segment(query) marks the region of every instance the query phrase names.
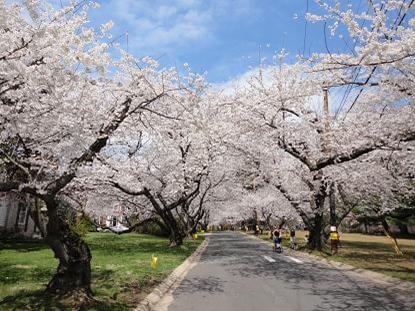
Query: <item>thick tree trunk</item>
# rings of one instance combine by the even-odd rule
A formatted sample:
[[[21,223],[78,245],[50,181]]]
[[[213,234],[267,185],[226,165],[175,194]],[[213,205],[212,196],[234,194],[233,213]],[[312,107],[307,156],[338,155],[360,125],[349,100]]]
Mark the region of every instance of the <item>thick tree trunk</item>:
[[[169,224],[170,232],[170,237],[169,235],[170,243],[170,247],[174,247],[179,246],[183,244],[183,240],[184,236],[180,229],[178,227],[177,222],[176,224],[175,222],[170,225]]]
[[[161,217],[166,226],[169,230],[170,247],[174,247],[179,246],[183,244],[183,239],[185,235],[183,234],[177,221],[174,217],[174,215],[168,210],[164,210],[159,216]]]
[[[170,247],[175,247],[179,246],[183,244],[183,238],[180,233],[173,231],[172,230],[169,237],[170,241]]]
[[[47,203],[48,209],[48,216],[47,233],[45,239],[46,243],[51,247],[57,259],[59,259],[59,263],[56,274],[52,278],[47,287],[47,291],[52,294],[82,296],[85,298],[92,298],[91,287],[91,265],[90,267],[91,255],[90,250],[88,246],[69,226],[57,213],[57,202]]]
[[[326,196],[326,188],[324,183],[320,182],[319,189],[317,193],[315,193],[314,198],[314,205],[315,211],[314,218],[310,221],[309,236],[308,245],[307,245],[310,250],[315,250],[322,251],[324,242],[324,207]],[[321,177],[317,176],[316,178],[317,180]]]
[[[310,250],[317,250],[321,251],[323,248],[324,231],[323,214],[316,214],[309,229],[309,234],[308,245],[307,245]]]

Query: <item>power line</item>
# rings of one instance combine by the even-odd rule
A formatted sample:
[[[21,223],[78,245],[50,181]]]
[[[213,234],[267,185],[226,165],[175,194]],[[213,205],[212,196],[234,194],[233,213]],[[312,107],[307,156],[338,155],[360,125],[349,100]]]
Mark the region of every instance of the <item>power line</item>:
[[[303,50],[302,54],[304,57],[305,52],[307,37],[307,31],[308,21],[306,17],[305,20],[304,31],[303,46]],[[309,0],[306,0],[306,10],[305,14],[306,16],[309,11]]]

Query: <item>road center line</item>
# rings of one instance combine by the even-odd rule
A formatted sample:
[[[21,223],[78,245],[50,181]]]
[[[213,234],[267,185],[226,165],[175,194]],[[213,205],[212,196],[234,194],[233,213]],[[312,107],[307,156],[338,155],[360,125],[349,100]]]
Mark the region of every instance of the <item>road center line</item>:
[[[302,263],[304,262],[296,258],[289,256],[285,256],[288,258],[297,263]]]
[[[263,255],[263,256],[267,261],[272,262],[270,263],[276,262],[273,258],[269,257],[270,256]]]

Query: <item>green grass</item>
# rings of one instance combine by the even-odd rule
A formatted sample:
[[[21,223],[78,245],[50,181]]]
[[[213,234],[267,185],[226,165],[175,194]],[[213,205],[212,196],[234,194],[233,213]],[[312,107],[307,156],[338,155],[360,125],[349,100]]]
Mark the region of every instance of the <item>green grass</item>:
[[[190,255],[202,241],[185,240],[184,245],[177,248],[169,248],[167,239],[147,235],[131,234],[118,235],[110,233],[92,233],[87,235],[86,240],[91,249],[92,255],[92,288],[94,295],[98,302],[91,310],[130,310],[158,284]],[[64,301],[57,301],[43,294],[46,285],[55,272],[58,262],[49,248],[41,242],[2,242],[0,246],[0,310],[54,310],[68,309],[72,307]],[[152,270],[150,266],[150,259],[153,254],[158,257],[158,265],[156,270]]]
[[[341,246],[337,255],[331,256],[328,248],[321,252],[313,251],[312,254],[323,257],[327,259],[345,263],[357,267],[381,273],[404,280],[415,282],[415,239],[398,239],[398,242],[404,254],[403,256],[397,256],[393,248],[391,241],[385,236],[376,236],[352,233],[341,233]],[[299,250],[306,251],[304,239],[306,232],[300,231],[296,233],[299,246]],[[283,240],[283,246],[289,247],[289,237]],[[265,234],[260,238],[270,241]]]

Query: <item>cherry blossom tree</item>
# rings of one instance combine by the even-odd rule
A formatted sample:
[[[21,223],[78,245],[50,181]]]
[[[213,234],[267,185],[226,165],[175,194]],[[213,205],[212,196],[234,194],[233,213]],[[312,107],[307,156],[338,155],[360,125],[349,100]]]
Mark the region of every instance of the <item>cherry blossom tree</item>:
[[[84,1],[57,10],[42,1],[32,0],[20,5],[0,2],[0,160],[2,179],[0,190],[12,192],[35,199],[32,215],[38,215],[40,204],[47,209],[44,225],[39,217],[33,217],[59,262],[57,272],[47,287],[49,292],[62,294],[79,293],[89,297],[91,293],[91,255],[88,246],[71,228],[60,212],[64,203],[78,205],[97,215],[104,212],[102,205],[112,208],[123,204],[128,215],[140,222],[157,215],[169,232],[171,245],[180,245],[186,235],[195,231],[202,220],[241,219],[257,207],[265,217],[294,217],[294,210],[310,231],[309,248],[322,249],[330,218],[329,199],[335,193],[340,207],[334,224],[339,225],[353,207],[362,203],[378,215],[386,215],[399,207],[400,202],[413,198],[413,143],[415,139],[413,94],[414,82],[414,20],[409,17],[415,1],[368,1],[368,13],[357,13],[350,5],[344,9],[338,0],[332,6],[322,1],[317,1],[325,11],[324,15],[307,15],[308,20],[328,22],[332,35],[342,26],[356,45],[349,52],[335,54],[328,51],[291,65],[285,64],[285,52],[276,55],[274,65],[259,68],[259,73],[249,80],[247,86],[228,95],[209,90],[202,75],[193,74],[186,65],[187,74],[182,77],[173,69],[159,70],[157,63],[149,58],[137,59],[121,50],[119,60],[111,56],[108,31],[112,23],[104,24],[98,32],[87,27],[87,10],[96,3]],[[323,90],[339,86],[358,86],[346,108],[332,117],[328,109],[322,113],[315,105],[321,105]]]
[[[267,75],[267,80],[261,73],[250,80],[248,88],[236,95],[236,102],[242,106],[239,117],[245,134],[240,136],[243,144],[259,155],[261,165],[271,164],[277,172],[276,176],[271,174],[272,169],[268,168],[264,170],[268,174],[263,177],[280,190],[295,207],[310,231],[309,248],[321,250],[327,221],[327,199],[335,181],[327,175],[327,171],[344,163],[368,157],[372,153],[381,149],[394,149],[398,145],[414,140],[414,129],[410,120],[413,116],[413,108],[407,105],[388,109],[378,109],[380,102],[392,104],[395,98],[380,98],[374,92],[366,92],[359,101],[372,103],[348,113],[347,118],[341,116],[335,119],[312,108],[317,97],[325,87],[328,76],[316,76],[308,65],[304,64],[287,65],[280,61],[284,55],[278,55],[279,63],[263,70]],[[308,210],[304,209],[304,202],[308,202]],[[299,181],[294,184],[293,177]]]
[[[141,115],[149,110],[174,86],[169,82],[175,79],[170,72],[158,72],[156,63],[148,59],[140,62],[126,54],[119,60],[115,61],[109,56],[106,32],[111,24],[103,25],[99,33],[86,26],[88,6],[95,5],[84,1],[56,10],[41,1],[29,1],[21,5],[0,3],[0,73],[0,88],[1,104],[0,109],[1,161],[7,165],[12,173],[0,186],[0,191],[11,191],[41,199],[47,209],[47,220],[45,240],[59,260],[57,272],[47,287],[49,292],[62,294],[74,292],[90,296],[91,271],[90,266],[91,255],[87,244],[77,236],[59,214],[62,192],[73,182],[84,166],[89,165],[107,144],[109,139],[125,121],[140,122]]]
[[[414,144],[401,144],[401,147],[393,150],[380,150],[373,154],[370,160],[366,159],[341,166],[341,170],[346,171],[348,174],[339,174],[333,171],[327,173],[337,175],[338,191],[341,203],[346,205],[350,209],[358,210],[360,216],[369,217],[378,221],[382,226],[387,237],[389,237],[393,243],[395,250],[398,255],[402,255],[402,252],[393,233],[390,229],[387,218],[397,213],[401,210],[408,210],[415,197],[415,189],[413,181],[413,177],[415,172],[413,158],[408,150],[413,150]]]
[[[346,4],[339,1],[323,1],[319,0],[315,2],[323,9],[324,14],[307,14],[306,18],[312,22],[326,23],[325,36],[328,30],[332,37],[338,37],[346,43],[344,47],[345,53],[332,53],[326,38],[327,53],[313,54],[310,60],[316,72],[331,74],[331,79],[326,81],[326,87],[337,87],[348,86],[346,92],[351,94],[353,98],[349,108],[353,107],[364,91],[370,88],[376,88],[379,93],[383,91],[395,99],[392,103],[399,100],[409,104],[413,104],[414,92],[414,67],[413,60],[415,53],[414,43],[415,39],[415,20],[412,13],[415,7],[415,2],[411,0],[385,1],[369,0],[362,4],[359,12],[356,4],[350,3]]]
[[[105,163],[115,172],[110,179],[111,184],[119,190],[128,195],[145,197],[148,202],[167,228],[170,235],[171,246],[181,245],[184,237],[195,232],[198,225],[206,213],[205,204],[211,192],[223,182],[225,174],[220,172],[219,168],[223,169],[222,163],[224,150],[220,143],[221,136],[219,132],[216,114],[219,108],[215,106],[217,101],[205,91],[206,87],[202,77],[189,72],[185,78],[187,85],[185,91],[170,94],[163,107],[158,110],[157,116],[145,121],[145,129],[141,132],[131,127],[129,136],[121,138],[115,143],[128,149],[129,142],[139,140],[140,148],[136,148],[120,161],[118,157],[109,156]]]

